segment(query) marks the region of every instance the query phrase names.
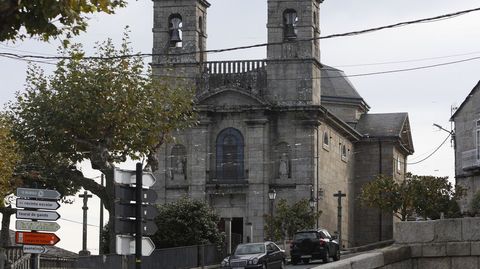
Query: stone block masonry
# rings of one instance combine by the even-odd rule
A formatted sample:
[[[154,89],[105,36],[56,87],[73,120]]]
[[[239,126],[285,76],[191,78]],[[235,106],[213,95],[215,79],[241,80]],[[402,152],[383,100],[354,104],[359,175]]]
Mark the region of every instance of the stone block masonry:
[[[376,250],[347,259],[321,266],[315,268],[328,269],[352,269],[357,268],[368,269],[372,268],[397,269],[459,269],[480,268],[480,218],[459,218],[442,220],[411,222],[399,222],[395,224],[394,245],[383,249]]]

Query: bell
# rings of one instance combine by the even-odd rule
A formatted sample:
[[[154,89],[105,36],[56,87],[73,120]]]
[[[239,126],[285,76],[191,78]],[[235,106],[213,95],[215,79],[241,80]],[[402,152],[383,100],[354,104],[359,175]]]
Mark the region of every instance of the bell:
[[[172,29],[171,32],[170,42],[173,43],[178,43],[182,41],[180,35],[179,30],[177,29]]]
[[[176,17],[175,17],[170,20],[170,44],[171,46],[175,46],[182,41],[180,33],[182,26],[182,21],[180,18]]]
[[[293,24],[286,24],[285,27],[285,33],[284,35],[287,40],[289,40],[296,39],[297,37]]]

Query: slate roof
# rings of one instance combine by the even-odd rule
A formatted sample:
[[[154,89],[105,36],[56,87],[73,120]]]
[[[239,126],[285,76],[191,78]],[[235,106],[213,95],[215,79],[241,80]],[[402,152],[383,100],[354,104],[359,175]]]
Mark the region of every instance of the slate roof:
[[[467,96],[465,99],[452,116],[451,115],[450,121],[454,121],[455,116],[462,110],[465,104],[469,101],[470,97],[474,95],[475,93],[479,91],[480,87],[480,80]]]
[[[363,101],[363,99],[352,84],[343,71],[327,65],[322,65],[321,72],[321,82],[322,98],[327,97],[337,98],[356,99]]]
[[[360,133],[365,136],[372,137],[401,137],[401,133],[405,123],[407,121],[408,115],[407,113],[387,113],[371,114],[363,114],[360,119],[356,126],[356,130]]]

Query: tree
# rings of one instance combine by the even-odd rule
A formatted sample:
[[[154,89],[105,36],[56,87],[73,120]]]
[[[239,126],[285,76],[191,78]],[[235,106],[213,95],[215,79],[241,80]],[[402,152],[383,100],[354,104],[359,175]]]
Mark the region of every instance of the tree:
[[[66,196],[74,194],[78,191],[79,186],[73,182],[66,171],[70,170],[68,162],[59,158],[48,157],[40,152],[31,152],[27,151],[13,139],[11,132],[14,127],[12,120],[5,112],[0,115],[0,152],[2,176],[1,177],[1,195],[5,198],[0,201],[0,212],[2,215],[2,224],[0,236],[0,246],[7,246],[11,245],[9,233],[10,220],[12,215],[16,213],[16,209],[11,207],[13,196],[17,187],[31,187],[55,189],[59,191],[62,196],[62,202],[66,203],[71,202]]]
[[[440,217],[440,213],[444,213],[447,217],[451,217],[454,215],[460,215],[459,208],[456,201],[457,201],[465,195],[465,190],[460,186],[453,187],[453,185],[448,181],[448,177],[420,176],[412,175],[412,190],[416,199],[415,200],[414,206],[416,213],[425,218],[437,219]]]
[[[154,241],[157,248],[164,248],[207,244],[211,243],[220,246],[223,241],[223,234],[219,232],[217,225],[220,219],[218,215],[204,202],[196,200],[190,200],[186,197],[175,202],[159,206],[159,216],[156,220],[157,226],[161,227],[154,236],[151,237]]]
[[[116,8],[126,6],[126,0],[99,0],[65,1],[54,1],[32,0],[25,1],[17,0],[2,0],[0,3],[0,41],[22,39],[28,36],[38,36],[47,41],[51,37],[56,37],[65,33],[77,35],[86,29],[88,18],[84,15],[96,13],[105,13],[109,14],[113,13]]]
[[[0,113],[0,175],[0,197],[6,197],[10,190],[9,191],[10,180],[14,170],[21,157],[16,143],[12,136],[11,131],[11,123],[5,113]],[[0,207],[4,207],[4,200],[0,200]]]
[[[13,172],[21,157],[16,143],[11,134],[11,123],[5,113],[0,113],[0,190],[0,212],[2,215],[2,231],[0,234],[0,247],[4,247],[10,245],[10,237],[8,232],[10,221],[10,217],[13,213],[11,207],[9,207],[9,202],[8,197],[13,191],[13,186],[12,178]]]
[[[460,214],[458,205],[456,201],[464,195],[464,190],[460,187],[453,188],[447,177],[422,176],[407,174],[405,180],[400,182],[395,181],[392,177],[380,175],[363,187],[360,197],[361,202],[366,206],[377,208],[385,212],[392,213],[401,220],[404,221],[415,213],[425,218],[438,219],[441,212],[445,213],[446,217],[458,217]]]
[[[269,215],[264,215],[265,223],[264,229],[268,233],[272,227],[273,229],[273,240],[279,240],[293,237],[294,233],[301,230],[310,229],[314,227],[317,219],[322,212],[316,213],[311,210],[307,199],[303,199],[291,205],[289,205],[286,199],[281,199],[276,206],[276,210],[273,218]]]
[[[64,50],[63,54],[71,56],[67,59],[59,62],[52,76],[46,76],[39,67],[32,66],[28,69],[26,87],[25,91],[17,96],[16,102],[9,105],[15,120],[13,132],[18,142],[31,152],[39,152],[51,159],[67,160],[71,169],[62,171],[72,177],[78,184],[100,197],[109,213],[110,219],[109,223],[114,226],[114,190],[113,171],[115,163],[124,161],[129,157],[134,160],[147,157],[147,169],[157,170],[156,150],[166,141],[173,130],[188,126],[194,122],[194,115],[192,110],[193,92],[184,85],[174,88],[158,80],[153,80],[149,70],[145,70],[141,56],[129,57],[133,53],[129,47],[129,34],[125,34],[121,47],[117,50],[110,39],[97,45],[97,58],[83,58],[84,53],[80,44],[75,44]],[[93,169],[101,171],[106,176],[106,187],[102,186],[92,179],[86,178],[76,166],[86,160],[90,162]],[[115,249],[113,239],[110,250]]]
[[[476,215],[480,214],[480,191],[477,191],[474,195],[470,203],[470,210],[471,214]]]
[[[359,199],[362,203],[364,205],[368,207],[377,208],[385,212],[394,214],[394,216],[403,221],[407,220],[407,217],[413,214],[413,209],[414,197],[411,188],[410,179],[408,178],[399,183],[392,178],[384,175],[378,175],[375,179],[367,183],[363,188]]]

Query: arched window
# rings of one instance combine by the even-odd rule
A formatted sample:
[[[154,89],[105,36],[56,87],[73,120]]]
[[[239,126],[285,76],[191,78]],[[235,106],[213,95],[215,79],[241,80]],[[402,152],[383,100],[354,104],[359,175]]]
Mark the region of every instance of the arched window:
[[[295,10],[291,9],[286,9],[283,14],[284,30],[284,39],[287,40],[293,40],[297,38],[297,31],[296,27],[298,20],[297,12]]]
[[[226,128],[218,135],[216,143],[216,171],[217,179],[228,181],[234,181],[244,179],[244,140],[242,135],[239,130],[232,128]]]
[[[169,18],[169,25],[170,43],[170,47],[182,47],[182,26],[183,28],[182,17],[178,14],[171,14]]]
[[[187,161],[186,150],[185,146],[180,144],[175,144],[177,145],[174,145],[171,151],[170,170],[171,179],[179,178],[186,179],[186,175],[187,167],[186,169]]]

